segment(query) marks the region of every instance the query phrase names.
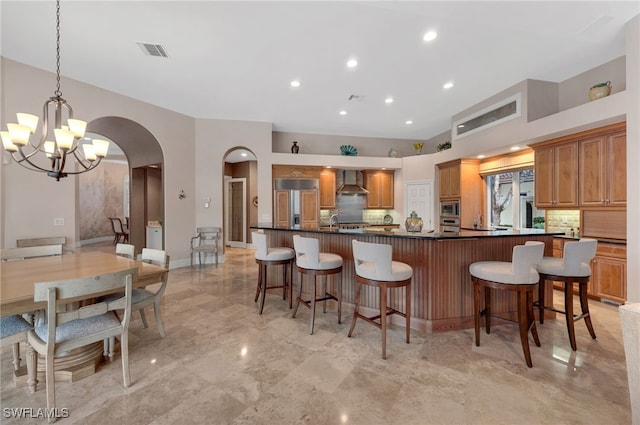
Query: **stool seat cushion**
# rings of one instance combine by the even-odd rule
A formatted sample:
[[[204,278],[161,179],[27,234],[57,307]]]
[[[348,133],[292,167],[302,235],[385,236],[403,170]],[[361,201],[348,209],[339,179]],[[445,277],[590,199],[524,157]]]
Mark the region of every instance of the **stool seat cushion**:
[[[481,262],[476,262],[471,264],[469,270],[471,275],[480,279],[499,283],[512,284],[533,284],[539,282],[539,275],[533,266],[525,276],[518,276],[514,271],[512,262],[492,261],[483,261]]]
[[[272,248],[267,248],[267,252],[265,256],[261,251],[260,255],[257,251],[255,257],[257,260],[268,261],[274,261],[289,260],[294,258],[295,254],[294,250],[290,248],[284,247],[274,247]]]
[[[538,264],[537,269],[539,273],[558,276],[575,277],[589,277],[591,274],[591,270],[588,264],[584,263],[580,263],[577,267],[578,268],[571,271],[567,270],[564,259],[562,258],[544,257],[541,263]]]
[[[391,275],[383,277],[380,275],[376,263],[372,262],[364,262],[359,265],[357,272],[359,276],[366,279],[382,281],[392,281],[394,282],[406,280],[411,278],[413,272],[412,267],[405,263],[396,261],[392,261],[391,266]]]
[[[297,263],[298,267],[305,269],[324,270],[329,270],[337,268],[343,266],[343,259],[340,255],[329,253],[319,252],[319,260],[317,264],[309,264],[307,254],[300,255],[297,259]]]

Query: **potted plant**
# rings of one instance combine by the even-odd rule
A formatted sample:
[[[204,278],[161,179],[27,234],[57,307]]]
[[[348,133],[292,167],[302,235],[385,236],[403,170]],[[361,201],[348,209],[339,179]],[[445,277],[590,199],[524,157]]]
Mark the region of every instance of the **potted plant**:
[[[436,151],[439,152],[445,150],[452,148],[450,147],[452,146],[450,141],[446,141],[442,143],[441,143],[436,146]]]

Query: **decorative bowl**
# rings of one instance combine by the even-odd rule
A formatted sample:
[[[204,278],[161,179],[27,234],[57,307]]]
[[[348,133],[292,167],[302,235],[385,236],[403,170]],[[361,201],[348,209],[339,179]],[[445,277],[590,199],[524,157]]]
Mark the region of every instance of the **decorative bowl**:
[[[351,145],[341,145],[340,148],[341,154],[347,156],[357,156],[357,149]]]

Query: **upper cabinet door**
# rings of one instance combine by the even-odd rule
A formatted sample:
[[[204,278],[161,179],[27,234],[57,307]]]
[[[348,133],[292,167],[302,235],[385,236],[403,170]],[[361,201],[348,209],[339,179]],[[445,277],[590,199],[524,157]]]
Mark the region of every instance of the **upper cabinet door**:
[[[537,208],[563,208],[576,207],[578,203],[578,143],[566,143],[561,145],[539,148],[535,150],[535,200]]]
[[[336,174],[335,170],[331,169],[325,169],[320,174],[320,209],[336,209]]]
[[[618,133],[591,138],[580,142],[580,206],[609,206],[622,207],[626,206],[626,132],[618,132]]]
[[[627,202],[627,191],[626,178],[627,174],[626,139],[626,131],[610,135],[606,139],[606,143],[607,163],[608,167],[606,175],[607,185],[607,206],[626,206]]]
[[[363,170],[364,186],[369,192],[367,195],[367,208],[394,209],[394,171],[374,170]]]

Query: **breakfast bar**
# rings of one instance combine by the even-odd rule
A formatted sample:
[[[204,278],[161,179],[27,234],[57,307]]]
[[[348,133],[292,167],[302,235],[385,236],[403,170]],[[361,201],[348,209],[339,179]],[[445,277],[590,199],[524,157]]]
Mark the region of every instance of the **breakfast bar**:
[[[352,240],[392,245],[394,260],[406,263],[413,267],[413,283],[411,287],[412,328],[430,332],[448,331],[473,327],[473,286],[468,268],[471,263],[478,261],[511,261],[512,249],[515,245],[521,245],[528,241],[540,241],[545,243],[545,256],[552,256],[553,234],[537,229],[505,230],[463,230],[453,233],[391,231],[375,228],[354,229],[300,228],[278,228],[267,224],[255,227],[267,233],[272,246],[293,247],[293,234],[319,239],[321,251],[339,254],[344,260],[342,282],[343,303],[354,305],[355,287],[355,271],[352,252]],[[513,294],[495,293],[493,310],[503,318],[513,319],[517,310],[516,300]],[[373,288],[362,288],[361,308],[378,309],[378,297]],[[391,293],[389,303],[393,308],[404,309],[404,297],[399,293]],[[545,303],[552,304],[552,291],[545,292]],[[545,313],[545,318],[554,318],[554,313]],[[294,281],[300,278],[294,272]],[[398,324],[402,325],[404,321],[399,319]]]

